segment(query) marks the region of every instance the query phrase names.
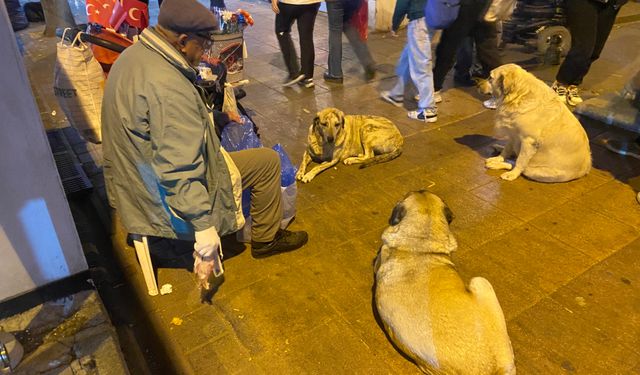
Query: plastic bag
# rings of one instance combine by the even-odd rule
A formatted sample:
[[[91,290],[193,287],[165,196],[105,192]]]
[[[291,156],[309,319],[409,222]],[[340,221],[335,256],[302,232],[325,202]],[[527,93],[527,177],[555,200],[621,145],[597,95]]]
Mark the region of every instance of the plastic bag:
[[[246,116],[240,116],[244,119],[242,124],[230,124],[224,127],[221,133],[221,144],[226,151],[230,152],[262,147],[262,144],[254,130],[254,123]]]
[[[279,154],[281,162],[281,187],[283,211],[283,219],[281,223],[281,228],[286,228],[295,215],[296,211],[296,207],[297,187],[295,177],[297,170],[280,144],[276,144],[273,148]]]
[[[204,259],[196,252],[192,253],[195,259],[193,270],[197,277],[197,281],[200,288],[207,290],[211,288],[209,281],[212,274],[216,277],[220,276],[224,273],[224,269],[222,261],[222,250],[221,245],[217,252],[216,250],[210,259]]]
[[[516,5],[516,0],[493,0],[489,3],[489,7],[486,12],[484,16],[484,20],[488,22],[494,22],[498,21],[507,20],[512,16],[514,9]]]

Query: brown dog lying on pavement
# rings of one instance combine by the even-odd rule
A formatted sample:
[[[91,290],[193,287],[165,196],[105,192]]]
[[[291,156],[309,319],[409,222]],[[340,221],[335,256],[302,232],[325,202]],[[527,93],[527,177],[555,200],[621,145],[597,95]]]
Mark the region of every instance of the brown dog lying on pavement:
[[[376,281],[375,301],[378,313],[391,340],[404,352],[427,374],[515,374],[514,357],[503,314],[491,285],[485,278],[475,277],[465,286],[450,258],[450,254],[457,249],[457,242],[448,228],[452,217],[451,211],[439,197],[426,191],[416,191],[408,194],[393,210],[389,226],[382,234],[383,243],[375,263]]]
[[[341,111],[335,108],[326,108],[318,113],[309,129],[307,149],[304,154],[300,167],[296,175],[297,179],[305,183],[310,181],[318,174],[342,161],[347,165],[352,164],[361,164],[361,168],[391,160],[399,156],[402,151],[403,137],[392,121],[384,117],[355,115],[346,115]],[[312,161],[320,163],[307,173],[307,167]]]

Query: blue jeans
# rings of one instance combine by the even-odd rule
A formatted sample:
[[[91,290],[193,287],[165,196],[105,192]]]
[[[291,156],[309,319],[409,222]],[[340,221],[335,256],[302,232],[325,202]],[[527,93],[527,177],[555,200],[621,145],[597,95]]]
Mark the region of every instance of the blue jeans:
[[[343,0],[331,1],[326,1],[329,26],[329,46],[328,69],[329,74],[334,77],[343,77],[343,73],[341,64],[342,60],[342,32],[346,35],[360,63],[366,68],[372,68],[375,64],[365,41],[362,40],[356,28],[349,24],[349,20],[345,20],[345,12]]]
[[[396,84],[390,92],[391,96],[398,97],[404,97],[404,92],[406,84],[411,80],[418,90],[420,98],[418,104],[419,109],[431,108],[435,108],[433,78],[431,66],[432,64],[430,38],[424,17],[409,22],[407,29],[407,42],[396,67],[396,73],[398,77]]]

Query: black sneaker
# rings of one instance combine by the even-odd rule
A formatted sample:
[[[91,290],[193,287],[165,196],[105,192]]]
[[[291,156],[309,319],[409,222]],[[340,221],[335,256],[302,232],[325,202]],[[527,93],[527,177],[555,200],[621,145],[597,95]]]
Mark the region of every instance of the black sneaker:
[[[312,78],[307,78],[309,79],[305,79],[297,83],[300,85],[306,88],[311,88],[315,86],[314,82]]]
[[[277,232],[273,241],[267,243],[263,242],[258,242],[252,241],[252,248],[251,253],[254,258],[263,258],[280,253],[296,250],[306,244],[308,240],[308,234],[303,231],[294,232],[282,229]]]
[[[338,84],[343,84],[343,77],[339,77],[335,76],[329,74],[328,71],[325,71],[323,75],[323,77],[326,82]]]
[[[289,77],[282,85],[282,86],[287,87],[293,86],[295,84],[301,81],[305,78],[305,75],[303,74],[298,74],[300,75]]]
[[[369,66],[365,68],[365,72],[364,76],[366,81],[370,81],[374,79],[376,75],[376,70],[375,66]]]

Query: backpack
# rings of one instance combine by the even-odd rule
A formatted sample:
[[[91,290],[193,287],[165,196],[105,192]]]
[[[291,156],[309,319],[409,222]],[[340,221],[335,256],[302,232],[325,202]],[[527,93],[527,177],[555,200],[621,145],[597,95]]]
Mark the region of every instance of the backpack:
[[[460,6],[460,0],[427,0],[424,10],[427,25],[429,29],[446,29],[457,19]]]

